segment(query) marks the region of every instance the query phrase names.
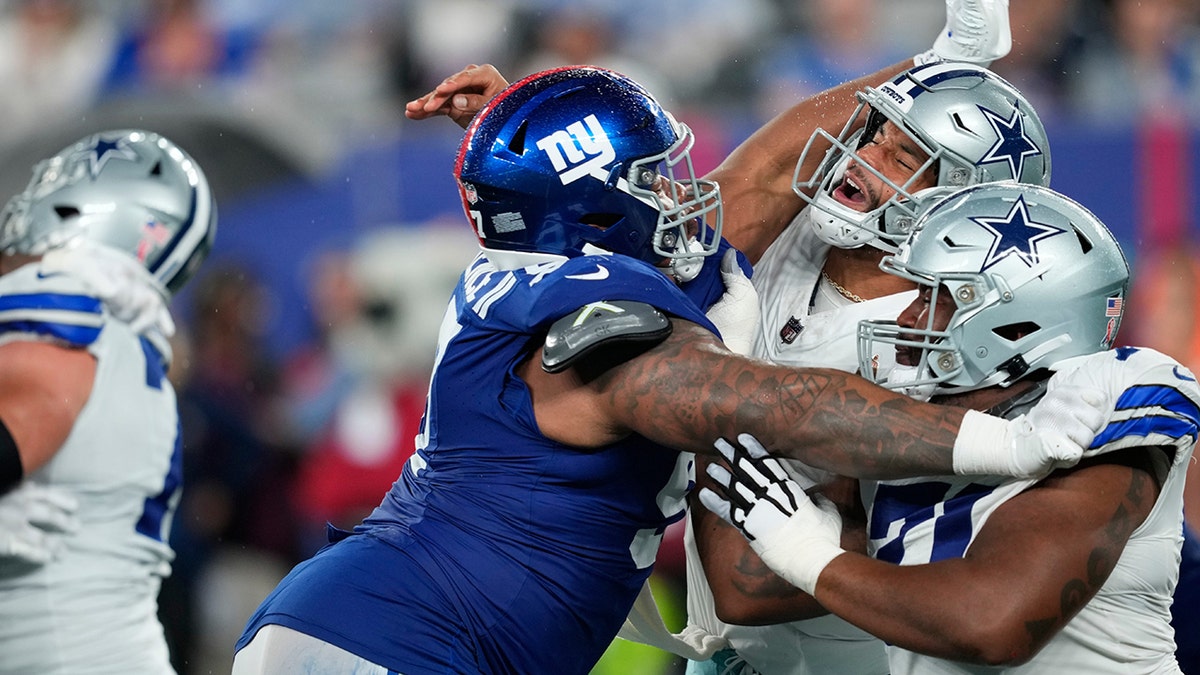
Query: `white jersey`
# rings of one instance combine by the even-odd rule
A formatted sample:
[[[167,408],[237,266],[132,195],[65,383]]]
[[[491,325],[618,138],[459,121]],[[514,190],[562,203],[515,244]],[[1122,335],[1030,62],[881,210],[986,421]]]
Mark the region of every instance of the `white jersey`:
[[[752,280],[759,294],[762,319],[755,340],[753,356],[790,366],[835,368],[853,373],[858,370],[857,325],[863,319],[895,319],[916,296],[915,290],[856,303],[844,299],[822,281],[820,273],[830,247],[815,235],[806,207],[782,233],[755,266]],[[765,675],[820,675],[828,672],[843,675],[884,675],[889,671],[883,642],[834,615],[790,623],[755,627],[727,625],[716,619],[711,591],[707,586],[689,527],[685,543],[687,563],[689,621],[711,634],[724,636],[747,663]],[[894,360],[894,355],[882,355],[884,359]]]
[[[90,395],[65,443],[47,464],[25,478],[70,492],[79,501],[79,530],[66,536],[65,549],[56,560],[39,568],[0,561],[0,673],[155,675],[172,672],[162,628],[157,619],[157,597],[162,578],[169,574],[173,552],[166,543],[179,494],[182,458],[175,395],[165,374],[170,355],[162,336],[141,337],[113,316],[82,282],[62,272],[45,274],[37,265],[27,265],[0,278],[0,340],[47,340],[91,352],[98,366]]]
[[[1091,675],[1180,673],[1176,660],[1170,609],[1178,577],[1182,542],[1182,494],[1186,471],[1200,428],[1200,390],[1192,373],[1171,358],[1149,349],[1121,348],[1061,362],[1049,386],[1071,383],[1107,390],[1116,404],[1114,415],[1092,444],[1089,454],[1132,447],[1167,446],[1176,448],[1172,463],[1162,467],[1165,477],[1160,494],[1148,517],[1132,534],[1112,574],[1091,601],[1027,664],[1009,669],[975,667],[888,647],[893,675],[940,673],[1043,673]],[[904,565],[915,564],[962,556],[995,509],[1036,481],[1014,480],[973,481],[963,478],[879,483],[877,490],[863,495],[875,498],[869,509],[869,548],[874,557]]]

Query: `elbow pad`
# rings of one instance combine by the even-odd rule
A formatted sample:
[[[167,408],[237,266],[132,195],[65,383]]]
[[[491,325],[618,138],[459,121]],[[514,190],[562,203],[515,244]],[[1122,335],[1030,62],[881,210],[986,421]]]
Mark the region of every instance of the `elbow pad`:
[[[592,302],[573,313],[559,319],[552,324],[547,334],[543,351],[542,366],[547,373],[558,373],[574,365],[581,358],[603,346],[622,343],[640,343],[648,348],[666,339],[672,331],[671,320],[659,310],[646,303],[634,301]]]

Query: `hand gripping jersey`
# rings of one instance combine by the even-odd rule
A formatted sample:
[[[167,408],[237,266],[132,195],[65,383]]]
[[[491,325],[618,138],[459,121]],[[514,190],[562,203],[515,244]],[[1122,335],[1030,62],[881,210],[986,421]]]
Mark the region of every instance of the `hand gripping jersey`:
[[[780,364],[802,367],[830,367],[854,373],[858,367],[856,340],[858,320],[869,318],[894,318],[911,302],[916,290],[838,307],[813,306],[821,271],[830,246],[816,236],[806,207],[783,232],[756,265],[753,281],[760,295],[762,321],[756,337],[753,355]],[[712,596],[704,577],[689,521],[684,540],[688,566],[688,620],[712,635],[723,635],[743,659],[758,671],[775,675],[804,675],[836,672],[845,675],[884,675],[888,670],[883,642],[835,616],[766,626],[733,626],[716,620]]]
[[[379,507],[356,530],[297,567],[261,605],[238,642],[241,649],[264,624],[281,624],[338,646],[400,673],[586,673],[612,641],[649,574],[665,527],[683,516],[684,499],[693,482],[692,455],[668,450],[636,434],[611,445],[586,450],[564,446],[541,435],[535,420],[530,393],[513,368],[535,354],[550,323],[589,304],[628,299],[648,303],[668,314],[714,329],[698,306],[657,269],[626,256],[585,256],[503,272],[481,255],[465,270],[443,320],[423,425],[415,454]]]
[[[172,673],[163,632],[157,620],[157,596],[162,578],[169,574],[173,553],[166,543],[180,489],[181,453],[175,394],[164,373],[170,356],[165,341],[138,336],[127,325],[113,318],[100,300],[88,294],[83,283],[66,273],[45,273],[34,263],[0,277],[0,340],[52,340],[66,346],[88,350],[96,359],[97,369],[91,393],[64,445],[47,464],[26,479],[62,488],[78,498],[80,529],[66,537],[65,549],[57,560],[38,568],[0,563],[0,673],[74,674],[78,673],[147,674]]]
[[[1147,519],[1133,532],[1112,574],[1093,599],[1026,665],[1009,669],[974,667],[889,647],[889,658],[894,675],[938,673],[1054,673],[1089,675],[1128,673],[1178,673],[1169,609],[1178,579],[1182,540],[1182,493],[1185,475],[1200,429],[1200,392],[1193,374],[1169,357],[1149,349],[1121,348],[1063,361],[1050,383],[1076,383],[1109,391],[1117,407],[1107,426],[1097,435],[1088,454],[1097,454],[1128,447],[1167,446],[1176,449],[1157,501]],[[1036,481],[941,478],[881,482],[871,495],[863,483],[869,510],[869,546],[874,557],[907,566],[963,555],[992,512]]]

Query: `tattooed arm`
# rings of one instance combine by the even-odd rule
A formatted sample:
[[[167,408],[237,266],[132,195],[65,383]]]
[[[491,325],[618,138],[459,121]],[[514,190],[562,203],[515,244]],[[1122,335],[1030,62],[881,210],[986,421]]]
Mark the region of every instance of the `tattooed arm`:
[[[941,658],[992,665],[1017,665],[1035,656],[1094,595],[1109,577],[1133,531],[1146,519],[1159,493],[1149,456],[1156,448],[1132,448],[1082,462],[1078,467],[1060,471],[1004,503],[993,513],[963,557],[920,565],[900,566],[851,553],[838,556],[821,572],[815,597],[832,612],[895,646]]]
[[[789,368],[731,354],[714,335],[696,324],[675,320],[673,333],[663,342],[636,357],[606,361],[599,355],[584,366],[553,375],[543,372],[537,355],[518,368],[532,393],[538,424],[546,436],[575,447],[597,447],[636,432],[671,449],[713,454],[713,440],[746,432],[754,434],[763,444],[809,464],[842,475],[870,478],[899,478],[953,473],[953,449],[965,409],[920,403],[838,370]]]

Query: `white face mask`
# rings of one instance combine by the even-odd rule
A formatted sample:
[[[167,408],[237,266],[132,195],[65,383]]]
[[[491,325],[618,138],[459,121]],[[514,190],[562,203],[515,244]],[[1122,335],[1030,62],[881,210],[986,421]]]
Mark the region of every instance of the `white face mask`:
[[[937,389],[936,383],[930,383],[906,386],[906,383],[929,379],[930,375],[928,369],[922,366],[909,366],[897,364],[887,373],[886,387],[919,401],[928,402]]]

